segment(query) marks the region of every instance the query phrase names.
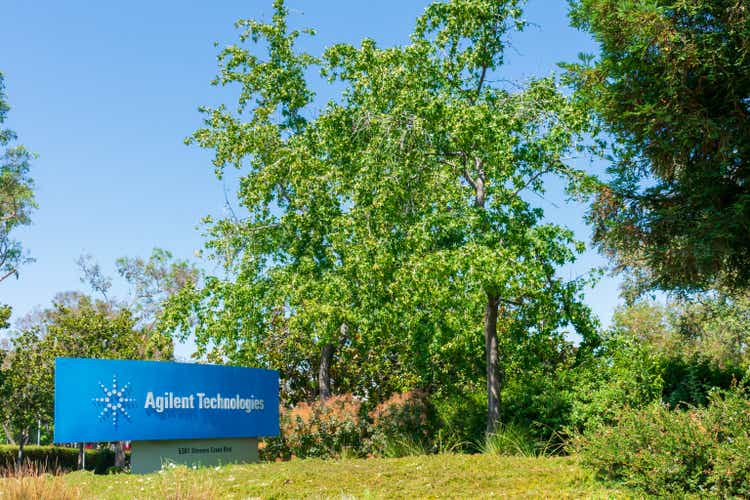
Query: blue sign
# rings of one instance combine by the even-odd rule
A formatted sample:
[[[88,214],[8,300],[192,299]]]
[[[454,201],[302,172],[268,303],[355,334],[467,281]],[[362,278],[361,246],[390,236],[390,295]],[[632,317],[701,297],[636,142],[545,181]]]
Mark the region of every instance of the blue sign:
[[[57,358],[55,365],[55,414],[54,441],[58,443],[133,440],[155,440],[277,436],[279,431],[279,377],[276,371],[252,368],[167,362],[67,358]]]

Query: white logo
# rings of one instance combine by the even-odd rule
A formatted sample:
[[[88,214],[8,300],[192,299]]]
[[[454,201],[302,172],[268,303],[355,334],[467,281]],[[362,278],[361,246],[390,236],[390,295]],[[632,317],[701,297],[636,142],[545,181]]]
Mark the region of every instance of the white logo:
[[[106,388],[100,381],[99,385],[104,393],[104,397],[93,398],[93,402],[98,406],[103,408],[98,418],[101,420],[107,417],[111,417],[113,427],[117,427],[119,415],[122,414],[128,421],[131,417],[125,409],[135,403],[135,398],[125,397],[129,390],[129,383],[122,387],[118,387],[117,376],[113,375],[112,387]]]

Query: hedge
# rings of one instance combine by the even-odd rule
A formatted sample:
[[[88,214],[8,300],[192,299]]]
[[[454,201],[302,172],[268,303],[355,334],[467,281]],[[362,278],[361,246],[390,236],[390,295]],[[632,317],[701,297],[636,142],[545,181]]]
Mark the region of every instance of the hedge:
[[[45,471],[52,472],[66,472],[78,469],[78,448],[74,448],[51,446],[26,445],[24,449],[24,456],[23,461]],[[86,449],[85,468],[99,474],[106,474],[109,468],[114,466],[114,451],[105,448],[101,449]],[[0,445],[0,471],[14,468],[18,450],[16,445]],[[126,452],[126,462],[129,462],[129,452]]]

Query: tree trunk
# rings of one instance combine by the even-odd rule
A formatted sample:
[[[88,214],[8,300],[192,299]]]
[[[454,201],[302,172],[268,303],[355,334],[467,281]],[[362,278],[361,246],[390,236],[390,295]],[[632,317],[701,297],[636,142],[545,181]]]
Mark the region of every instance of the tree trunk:
[[[334,347],[332,343],[327,343],[323,345],[319,369],[318,380],[320,401],[325,402],[330,397],[331,391],[330,369],[334,351]]]
[[[26,442],[26,437],[22,434],[19,438],[18,443],[18,449],[16,463],[16,468],[18,473],[21,474],[21,469],[23,462],[24,446]]]
[[[498,362],[498,346],[497,329],[498,307],[499,302],[498,298],[488,293],[484,322],[484,328],[486,359],[487,392],[488,396],[488,412],[486,432],[489,434],[494,432],[500,416],[500,382]]]
[[[78,466],[79,470],[81,470],[85,469],[85,443],[78,443]]]
[[[15,445],[16,443],[15,439],[13,438],[13,434],[11,430],[9,425],[7,423],[3,423],[3,429],[5,437],[9,445]]]
[[[121,441],[116,441],[115,446],[114,467],[124,468],[126,464],[126,457],[124,447],[124,443]]]

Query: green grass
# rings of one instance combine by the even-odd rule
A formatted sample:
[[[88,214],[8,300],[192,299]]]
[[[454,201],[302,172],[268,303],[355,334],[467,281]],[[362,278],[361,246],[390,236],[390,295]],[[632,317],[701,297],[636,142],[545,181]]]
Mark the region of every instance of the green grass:
[[[633,496],[622,490],[614,490],[593,481],[590,475],[580,469],[573,458],[516,457],[446,454],[387,459],[306,460],[191,470],[184,467],[175,467],[162,472],[143,476],[131,475],[96,476],[89,472],[74,472],[59,478],[34,479],[54,483],[35,491],[48,489],[59,495],[64,492],[71,498],[330,498],[476,497],[619,498]],[[12,493],[14,479],[0,479],[0,499],[24,497]]]

